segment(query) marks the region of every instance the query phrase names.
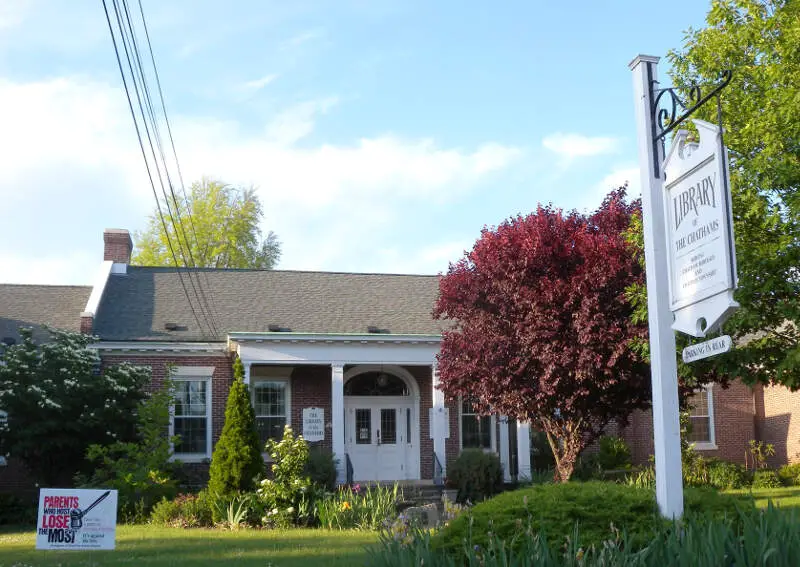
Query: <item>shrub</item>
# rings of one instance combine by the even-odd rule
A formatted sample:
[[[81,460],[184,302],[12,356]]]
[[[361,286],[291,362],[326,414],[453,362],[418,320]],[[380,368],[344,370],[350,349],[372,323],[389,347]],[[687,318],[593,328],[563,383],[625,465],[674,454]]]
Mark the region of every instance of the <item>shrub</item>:
[[[605,471],[627,469],[631,467],[631,450],[622,438],[611,436],[602,436],[599,441],[599,450],[597,454],[597,464]]]
[[[153,507],[150,520],[154,524],[174,527],[188,528],[197,527],[209,527],[213,526],[212,506],[210,497],[207,492],[203,491],[196,495],[188,494],[180,494],[172,500],[163,499]]]
[[[86,487],[118,489],[118,513],[123,522],[138,523],[147,521],[152,507],[164,498],[173,498],[177,492],[177,484],[172,475],[175,464],[169,461],[172,454],[170,440],[164,433],[168,428],[173,391],[171,382],[168,378],[159,390],[155,391],[139,407],[137,418],[140,441],[127,443],[117,442],[107,446],[91,445],[85,458],[96,466],[92,478],[76,477],[76,484]]]
[[[750,485],[752,481],[749,471],[743,466],[738,464],[716,459],[708,459],[707,464],[709,485],[720,490],[726,490],[742,488]]]
[[[448,484],[459,490],[458,501],[468,501],[476,502],[499,492],[502,487],[502,470],[498,455],[491,453],[487,453],[479,449],[468,449],[461,452],[457,459],[449,466],[447,472]]]
[[[784,485],[789,486],[793,486],[800,485],[800,462],[797,463],[789,464],[780,467],[777,473]]]
[[[530,524],[534,534],[541,531],[549,542],[559,547],[578,525],[584,545],[600,544],[610,536],[612,526],[626,531],[631,545],[641,547],[652,535],[661,522],[657,514],[654,493],[651,489],[632,487],[614,483],[593,481],[585,483],[576,482],[540,485],[511,492],[507,492],[473,507],[471,513],[456,519],[436,536],[436,544],[450,550],[460,548],[464,539],[471,533],[475,543],[485,547],[488,543],[488,531],[509,542],[523,530],[521,526]],[[685,506],[688,513],[700,513],[714,517],[734,517],[737,513],[737,505],[752,508],[752,500],[718,493],[710,489],[686,489],[685,494]]]
[[[257,493],[265,513],[261,522],[268,527],[286,527],[292,524],[308,525],[316,522],[316,503],[322,496],[321,490],[315,488],[308,476],[304,474],[309,457],[308,445],[300,435],[296,439],[291,428],[286,425],[281,441],[268,440],[266,447],[273,461],[271,467],[273,478],[261,481]]]
[[[327,529],[351,529],[376,530],[382,527],[396,515],[398,496],[398,487],[395,483],[393,488],[378,486],[369,486],[363,489],[359,484],[352,487],[343,487],[335,493],[328,495],[317,504],[317,510],[320,524]]]
[[[225,412],[225,423],[219,440],[215,446],[210,467],[208,488],[210,492],[222,495],[231,495],[242,491],[253,490],[255,486],[255,478],[264,473],[264,465],[259,438],[256,427],[255,416],[247,386],[244,383],[244,369],[241,361],[238,357],[234,363],[234,381],[230,389]]]
[[[38,507],[34,498],[27,499],[10,493],[0,493],[0,525],[35,525],[37,520],[37,515]]]
[[[658,523],[653,534],[640,549],[632,545],[627,534],[619,529],[609,530],[603,545],[589,545],[582,529],[576,528],[569,532],[568,541],[556,551],[545,530],[535,530],[531,524],[522,524],[517,538],[511,539],[492,534],[485,544],[479,544],[469,533],[460,547],[446,552],[435,545],[436,541],[429,531],[408,529],[382,531],[379,545],[371,548],[367,567],[409,567],[421,565],[436,567],[454,567],[462,565],[479,565],[483,567],[601,567],[621,565],[648,567],[709,567],[741,565],[797,565],[800,561],[800,540],[797,536],[797,512],[784,513],[770,505],[765,511],[746,509],[738,512],[735,521],[688,516],[678,530],[675,524],[668,522]]]
[[[337,460],[331,451],[316,447],[309,451],[309,455],[304,470],[304,475],[310,478],[311,482],[319,487],[331,492],[336,489],[337,473],[336,466]]]
[[[752,488],[756,489],[759,488],[777,488],[783,486],[781,480],[775,471],[766,469],[763,469],[755,471],[753,479]]]

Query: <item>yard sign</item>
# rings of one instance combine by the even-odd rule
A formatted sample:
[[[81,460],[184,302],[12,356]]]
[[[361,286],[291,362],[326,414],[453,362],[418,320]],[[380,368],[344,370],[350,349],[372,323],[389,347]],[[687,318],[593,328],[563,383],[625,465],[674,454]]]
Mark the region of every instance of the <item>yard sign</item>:
[[[41,489],[37,519],[36,549],[83,550],[89,549],[100,550],[111,550],[115,548],[115,540],[118,494],[116,490],[72,489]]]

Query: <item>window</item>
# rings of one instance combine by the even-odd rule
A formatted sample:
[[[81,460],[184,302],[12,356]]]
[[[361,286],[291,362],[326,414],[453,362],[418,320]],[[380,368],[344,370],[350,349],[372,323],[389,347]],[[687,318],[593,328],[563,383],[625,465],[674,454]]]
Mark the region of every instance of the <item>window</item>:
[[[491,416],[481,416],[477,414],[470,400],[466,399],[461,402],[461,436],[462,448],[477,448],[488,450],[492,448],[492,426],[493,420]]]
[[[254,380],[252,389],[253,402],[256,418],[256,423],[262,447],[269,439],[281,440],[284,426],[289,424],[289,401],[289,384],[287,380]]]
[[[688,437],[689,442],[694,443],[696,448],[701,450],[706,449],[715,449],[714,413],[713,410],[713,394],[711,385],[706,385],[690,397],[689,402],[689,418],[691,426],[691,431]]]
[[[211,408],[211,377],[215,367],[179,367],[174,370],[172,376],[175,386],[170,434],[180,438],[173,447],[175,458],[189,462],[202,460],[211,457],[211,435],[212,431]]]

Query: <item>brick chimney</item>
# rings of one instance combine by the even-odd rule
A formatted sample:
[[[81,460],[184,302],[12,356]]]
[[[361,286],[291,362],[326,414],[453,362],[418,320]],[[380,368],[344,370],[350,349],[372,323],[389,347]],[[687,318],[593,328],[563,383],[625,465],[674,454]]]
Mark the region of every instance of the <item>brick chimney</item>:
[[[112,261],[116,263],[129,264],[133,248],[132,240],[129,231],[125,229],[104,229],[104,261]]]
[[[88,335],[91,335],[93,331],[93,321],[94,317],[93,313],[89,312],[82,312],[80,316],[80,333]]]

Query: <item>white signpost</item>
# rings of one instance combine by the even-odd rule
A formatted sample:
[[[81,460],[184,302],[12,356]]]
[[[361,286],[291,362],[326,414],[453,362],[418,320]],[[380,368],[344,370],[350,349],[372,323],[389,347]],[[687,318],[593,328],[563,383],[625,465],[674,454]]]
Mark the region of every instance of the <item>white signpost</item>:
[[[311,408],[304,408],[302,412],[303,422],[302,436],[306,441],[313,442],[323,441],[325,433],[324,408],[313,407]]]
[[[730,225],[730,200],[727,179],[727,157],[720,141],[721,133],[717,127],[702,121],[695,121],[702,135],[698,144],[687,143],[687,132],[679,133],[671,148],[669,157],[664,161],[662,140],[669,131],[726,84],[731,75],[709,95],[701,99],[697,88],[695,104],[679,118],[675,117],[676,105],[684,106],[672,89],[656,90],[658,57],[639,55],[629,64],[633,76],[639,148],[649,325],[656,480],[656,498],[661,514],[668,518],[679,518],[683,512],[683,502],[676,347],[674,330],[700,337],[717,328],[738,307],[731,296],[736,283],[732,233]],[[659,101],[664,94],[669,94],[672,110],[659,111]]]
[[[37,526],[36,549],[85,550],[114,550],[115,542],[118,494],[116,490],[70,489],[40,489],[39,507],[37,518]]]

